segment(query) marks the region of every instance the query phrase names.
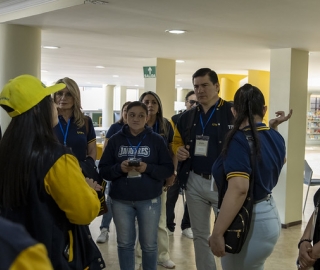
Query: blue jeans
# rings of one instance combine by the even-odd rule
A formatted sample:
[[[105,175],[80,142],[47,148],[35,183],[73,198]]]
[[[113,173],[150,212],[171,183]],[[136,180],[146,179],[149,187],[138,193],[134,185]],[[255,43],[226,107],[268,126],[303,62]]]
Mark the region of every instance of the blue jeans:
[[[118,255],[120,267],[121,270],[134,270],[135,266],[135,254],[134,252],[136,236],[135,225],[135,219],[137,219],[139,228],[139,241],[141,245],[142,253],[142,266],[144,270],[157,270],[157,258],[158,248],[157,244],[158,228],[161,210],[161,196],[150,200],[138,201],[130,201],[116,200],[112,199],[112,208],[114,221],[117,233]]]
[[[231,270],[235,269],[240,270],[263,270],[265,261],[271,254],[280,235],[281,224],[276,205],[274,199],[271,197],[269,201],[264,201],[254,205],[252,219],[249,232],[245,243],[241,250],[241,252],[237,254],[233,254],[227,253],[227,255],[221,258],[221,262],[223,270]]]

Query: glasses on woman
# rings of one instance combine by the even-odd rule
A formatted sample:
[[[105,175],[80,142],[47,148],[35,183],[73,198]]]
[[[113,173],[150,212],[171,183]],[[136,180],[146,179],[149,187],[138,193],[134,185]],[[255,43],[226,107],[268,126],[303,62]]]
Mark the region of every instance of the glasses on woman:
[[[188,102],[192,105],[196,104],[197,106],[199,103],[199,102],[195,100],[188,100]]]

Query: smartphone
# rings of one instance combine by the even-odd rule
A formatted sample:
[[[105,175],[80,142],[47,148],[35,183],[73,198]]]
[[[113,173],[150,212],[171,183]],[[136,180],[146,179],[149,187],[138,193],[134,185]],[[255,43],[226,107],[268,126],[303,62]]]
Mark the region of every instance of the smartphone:
[[[141,159],[139,158],[130,158],[128,162],[128,165],[131,166],[137,167],[141,165],[140,164]]]
[[[140,161],[138,160],[130,160],[128,163],[129,166],[133,166],[136,167],[140,166]]]

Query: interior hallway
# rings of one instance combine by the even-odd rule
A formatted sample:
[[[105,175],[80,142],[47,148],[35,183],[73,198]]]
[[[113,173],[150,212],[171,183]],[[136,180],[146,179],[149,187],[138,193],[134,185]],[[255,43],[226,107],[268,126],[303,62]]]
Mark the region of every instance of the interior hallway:
[[[286,270],[297,269],[295,263],[298,253],[297,244],[313,210],[313,195],[318,190],[317,186],[310,188],[305,212],[302,217],[302,225],[293,226],[287,229],[282,229],[280,237],[273,253],[268,259],[265,265],[265,270],[272,270],[276,269]],[[193,241],[181,235],[180,227],[178,226],[175,231],[173,236],[170,237],[170,251],[171,259],[176,263],[176,269],[187,270],[196,270],[194,258]],[[117,251],[116,235],[114,223],[112,221],[110,228],[109,238],[105,244],[98,244],[106,263],[106,269],[111,270],[119,270]],[[313,178],[320,178],[320,168],[319,164],[320,160],[320,146],[306,146],[305,157],[309,164],[313,170]],[[101,216],[94,220],[90,226],[94,241],[98,236],[100,232],[99,228],[101,220]],[[180,195],[176,208],[177,224],[180,224],[183,212],[182,199]],[[218,270],[222,270],[219,259],[216,259]],[[303,185],[304,191],[303,200],[307,191],[306,185]],[[164,270],[165,268],[158,266],[158,270]]]

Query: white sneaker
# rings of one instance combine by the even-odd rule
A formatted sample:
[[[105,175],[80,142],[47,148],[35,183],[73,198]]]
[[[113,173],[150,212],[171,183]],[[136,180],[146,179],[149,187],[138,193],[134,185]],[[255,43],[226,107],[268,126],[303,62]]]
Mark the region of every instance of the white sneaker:
[[[109,237],[108,232],[109,232],[107,228],[102,228],[101,232],[96,241],[98,243],[105,243],[106,241]]]
[[[168,269],[174,269],[175,267],[175,263],[171,260],[169,258],[169,260],[162,262],[158,262],[158,265],[160,265]]]
[[[190,239],[193,239],[193,233],[191,228],[186,228],[188,229],[184,229],[182,232],[182,236],[183,235]]]
[[[168,236],[171,236],[175,233],[171,231],[167,228],[166,229],[168,234]]]

